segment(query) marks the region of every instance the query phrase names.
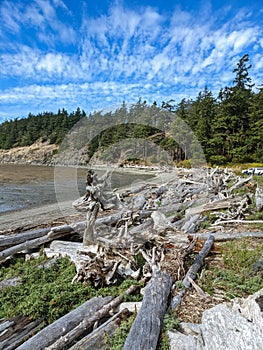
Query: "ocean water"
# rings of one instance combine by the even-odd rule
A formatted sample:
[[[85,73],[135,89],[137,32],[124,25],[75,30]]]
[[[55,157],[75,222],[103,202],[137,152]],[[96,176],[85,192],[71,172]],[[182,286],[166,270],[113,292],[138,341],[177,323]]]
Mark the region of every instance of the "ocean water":
[[[59,197],[65,200],[74,200],[71,189],[75,186],[79,194],[82,195],[85,193],[85,183],[87,170],[82,168],[77,169],[62,167],[59,171],[55,171],[59,168],[34,165],[0,164],[0,213],[2,213],[41,206],[47,204],[55,203]],[[152,177],[152,175],[138,173],[138,174],[113,171],[110,180],[110,186],[113,188],[118,188],[130,185],[139,180],[146,180]],[[102,176],[105,171],[101,170],[95,170],[98,177]]]

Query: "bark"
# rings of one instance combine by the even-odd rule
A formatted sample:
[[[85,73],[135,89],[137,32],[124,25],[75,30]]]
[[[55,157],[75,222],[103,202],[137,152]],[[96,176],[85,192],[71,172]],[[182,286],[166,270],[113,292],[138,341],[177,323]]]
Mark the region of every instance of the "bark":
[[[132,326],[124,345],[123,350],[134,350],[143,349],[145,350],[156,349],[157,344],[163,320],[167,308],[167,304],[173,282],[173,279],[168,273],[157,270],[146,287],[142,305]]]
[[[95,312],[91,315],[85,315],[80,323],[74,328],[66,334],[62,336],[56,341],[51,345],[44,350],[59,350],[69,345],[76,339],[81,336],[84,332],[88,330],[93,324],[109,314],[110,311],[120,304],[123,300],[125,294],[130,294],[135,292],[140,286],[131,286],[125,293],[117,297],[107,304],[105,305],[99,310]]]
[[[52,344],[62,336],[66,334],[76,326],[85,317],[90,317],[102,307],[110,301],[113,297],[104,297],[106,298],[99,297],[95,297],[88,301],[83,304],[77,308],[54,322],[50,325],[46,327],[31,338],[22,344],[17,350],[27,350],[31,349],[38,350],[42,350]]]

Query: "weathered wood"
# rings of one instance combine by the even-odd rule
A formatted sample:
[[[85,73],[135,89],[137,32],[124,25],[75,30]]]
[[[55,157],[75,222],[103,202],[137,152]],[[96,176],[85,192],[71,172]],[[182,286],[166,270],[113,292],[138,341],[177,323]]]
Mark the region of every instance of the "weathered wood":
[[[84,332],[88,330],[93,324],[109,314],[109,312],[122,302],[125,294],[131,294],[138,290],[139,286],[135,286],[133,285],[124,293],[117,297],[107,304],[102,307],[101,309],[93,313],[93,315],[87,314],[83,319],[78,325],[66,334],[62,336],[56,341],[51,345],[44,350],[59,350],[69,345],[76,339],[81,336]]]
[[[144,350],[156,349],[162,323],[167,308],[167,304],[173,282],[173,278],[168,274],[158,269],[154,273],[145,290],[142,305],[132,326],[124,345],[123,350],[131,350],[146,349]]]
[[[233,203],[233,199],[225,199],[221,200],[215,201],[211,203],[206,203],[196,207],[190,208],[186,210],[185,215],[186,217],[190,217],[197,214],[200,214],[207,211],[212,211],[221,209],[225,209],[229,207]]]
[[[105,338],[114,336],[115,331],[119,328],[120,324],[132,313],[126,309],[125,309],[112,316],[110,319],[94,330],[89,334],[76,343],[76,344],[69,348],[69,350],[93,350],[97,349],[104,350],[109,350],[109,345],[105,343]]]
[[[28,240],[35,239],[43,236],[50,232],[51,228],[42,228],[44,229],[32,230],[16,234],[13,234],[5,236],[1,236],[0,243],[0,247],[3,247],[11,245],[16,245],[24,242]]]
[[[261,211],[263,208],[263,188],[258,185],[257,186],[255,193],[255,204],[258,211]]]
[[[58,232],[62,231],[64,232],[69,231],[75,231],[84,230],[86,223],[86,221],[82,221],[74,223],[73,223],[69,225],[66,224],[58,226],[52,227],[41,228],[39,229],[26,231],[14,234],[2,235],[1,234],[0,241],[0,247],[10,246],[11,245],[16,245],[25,242],[25,241],[34,239],[45,236],[47,234],[52,231],[54,232]]]
[[[193,281],[196,277],[197,273],[203,264],[205,258],[209,253],[213,245],[214,241],[214,236],[210,235],[206,241],[202,249],[195,259],[193,264],[191,266],[186,274],[184,279],[183,280],[184,289],[181,291],[172,299],[171,306],[172,309],[175,309],[180,305],[181,301],[187,290],[191,285],[191,278]],[[189,279],[190,276],[190,281]]]
[[[113,297],[95,297],[88,301],[83,304],[69,313],[60,318],[48,326],[43,329],[31,338],[18,347],[17,350],[27,350],[31,349],[38,350],[42,350],[52,344],[62,336],[66,334],[82,321],[83,318],[87,317],[91,317],[95,313],[102,307],[108,303]]]
[[[38,332],[42,325],[42,320],[37,320],[30,323],[23,327],[22,331],[19,331],[6,339],[4,341],[0,342],[0,349],[7,350],[13,350],[18,349],[19,345],[21,345],[24,341]]]
[[[263,238],[263,231],[259,232],[229,232],[231,233],[223,232],[224,233],[218,232],[213,232],[213,234],[215,241],[220,242],[235,240],[236,239],[247,238],[251,237],[252,238]],[[203,241],[207,240],[211,233],[202,233],[198,234],[188,234],[188,236],[192,239],[205,240]]]
[[[262,311],[263,289],[245,299],[241,298],[236,298],[229,302],[221,303],[203,312],[201,324],[190,324],[184,323],[180,324],[180,332],[174,330],[168,333],[170,340],[170,345],[172,349],[181,350],[194,350],[198,349],[209,350],[259,350],[263,349],[263,318]]]
[[[8,257],[27,249],[35,248],[51,241],[57,238],[59,238],[72,232],[73,228],[67,225],[66,226],[64,231],[62,228],[54,228],[46,235],[42,237],[30,240],[8,248],[0,252],[0,262],[4,260]]]
[[[243,186],[243,185],[251,180],[253,176],[251,174],[251,176],[247,178],[242,178],[238,180],[240,181],[238,181],[232,186],[228,189],[228,193],[230,193],[234,190],[239,188]]]
[[[215,222],[216,223],[211,224],[211,226],[218,226],[222,224],[236,223],[243,224],[263,224],[263,220],[243,220],[239,219],[233,220],[220,220],[220,219]]]
[[[87,222],[83,237],[83,246],[88,246],[93,244],[96,243],[95,230],[95,221],[98,214],[100,208],[100,204],[95,202],[94,203],[87,212],[86,216],[87,220]]]

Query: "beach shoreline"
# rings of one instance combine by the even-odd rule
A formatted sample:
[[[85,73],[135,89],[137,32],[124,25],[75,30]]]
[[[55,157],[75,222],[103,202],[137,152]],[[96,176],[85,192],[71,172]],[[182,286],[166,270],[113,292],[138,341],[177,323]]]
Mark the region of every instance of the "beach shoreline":
[[[85,214],[77,212],[72,206],[73,198],[72,201],[57,202],[38,206],[34,208],[28,208],[0,213],[0,234],[5,234],[10,232],[26,230],[42,226],[51,226],[60,225],[66,223],[68,224],[73,222],[85,220]],[[165,179],[171,178],[171,173],[163,173],[160,169],[156,170],[128,168],[116,168],[116,171],[123,173],[152,175],[152,177],[148,179],[137,180],[128,186],[121,187],[115,190],[120,193],[122,193],[132,188],[139,187],[143,184],[160,184],[166,181]],[[107,166],[90,167],[95,170],[101,170],[105,171],[109,169]]]

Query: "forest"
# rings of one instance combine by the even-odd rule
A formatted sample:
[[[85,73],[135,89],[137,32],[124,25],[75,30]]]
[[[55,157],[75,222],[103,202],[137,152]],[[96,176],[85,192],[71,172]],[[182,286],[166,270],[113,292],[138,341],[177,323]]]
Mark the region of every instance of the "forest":
[[[0,126],[0,149],[7,149],[19,146],[27,146],[33,144],[36,140],[48,141],[59,145],[75,124],[82,120],[88,120],[92,129],[96,125],[101,128],[102,132],[89,142],[89,151],[90,157],[100,147],[107,147],[112,144],[128,137],[147,139],[153,141],[167,151],[175,162],[185,161],[194,157],[195,137],[203,149],[207,161],[213,164],[222,165],[232,162],[236,163],[263,162],[263,149],[262,145],[263,133],[263,86],[255,87],[249,74],[250,67],[248,54],[244,54],[233,71],[233,79],[232,86],[222,87],[217,96],[213,96],[212,92],[206,86],[195,99],[183,98],[177,105],[174,100],[162,101],[160,106],[155,102],[149,104],[140,98],[137,102],[129,106],[124,101],[119,109],[110,112],[96,111],[88,115],[78,107],[75,112],[68,113],[64,108],[56,113],[46,112],[35,115],[29,113],[27,118],[16,119],[3,122]],[[105,130],[105,125],[110,125],[113,119],[115,126]],[[185,129],[185,122],[190,127]],[[187,137],[184,133],[188,133]]]

